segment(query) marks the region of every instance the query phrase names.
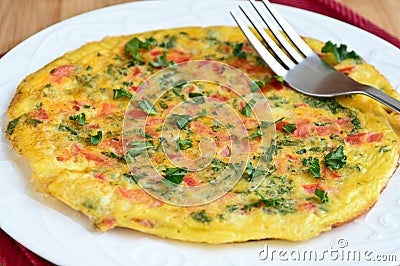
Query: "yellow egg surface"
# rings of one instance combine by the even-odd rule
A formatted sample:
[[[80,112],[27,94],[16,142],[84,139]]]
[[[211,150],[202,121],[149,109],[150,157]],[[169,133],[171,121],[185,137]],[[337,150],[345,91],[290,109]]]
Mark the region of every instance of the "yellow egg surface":
[[[32,181],[38,191],[56,198],[88,216],[99,230],[104,231],[117,227],[125,227],[162,237],[196,242],[223,243],[265,239],[306,240],[360,216],[373,206],[398,165],[399,153],[398,116],[367,96],[358,95],[323,99],[306,96],[291,89],[265,65],[237,27],[189,27],[148,32],[129,36],[107,37],[101,41],[89,43],[60,57],[24,79],[17,89],[8,111],[9,122],[6,132],[16,151],[28,159],[33,171]],[[250,107],[227,88],[216,84],[189,83],[173,88],[154,106],[148,106],[142,98],[131,116],[148,115],[146,130],[134,133],[142,136],[142,143],[133,147],[134,153],[123,153],[122,134],[125,112],[131,97],[145,80],[162,68],[186,61],[203,59],[219,61],[240,69],[255,81],[268,101],[275,120],[263,126],[276,128],[276,136],[270,146],[261,156],[251,156],[240,180],[231,190],[219,199],[197,206],[178,206],[158,200],[137,185],[134,172],[126,164],[127,159],[139,170],[141,153],[148,152],[154,165],[167,179],[188,187],[209,182],[229,163],[231,138],[226,129],[212,119],[198,118],[187,121],[176,120],[180,131],[173,144],[183,155],[191,160],[199,157],[199,142],[207,136],[215,141],[216,153],[210,167],[195,173],[176,167],[166,158],[161,145],[163,141],[160,132],[169,111],[180,101],[204,96],[214,98],[231,107],[242,120],[248,132],[249,152],[257,155],[260,150],[261,126],[255,119]],[[376,69],[359,58],[348,58],[339,63],[332,55],[321,51],[325,43],[305,37],[306,42],[328,63],[356,80],[373,86],[397,98],[398,94]],[[267,172],[253,169],[258,160],[274,158],[274,166]],[[248,190],[248,183],[257,175],[263,175],[264,180],[256,190]],[[205,115],[210,110],[197,110]]]

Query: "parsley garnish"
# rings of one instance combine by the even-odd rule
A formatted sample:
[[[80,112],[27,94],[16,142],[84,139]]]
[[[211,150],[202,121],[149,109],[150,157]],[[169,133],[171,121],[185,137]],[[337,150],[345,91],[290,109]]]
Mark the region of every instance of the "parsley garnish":
[[[282,127],[285,131],[289,133],[293,133],[296,129],[296,124],[285,124],[287,125],[283,125]]]
[[[208,217],[205,212],[205,210],[203,210],[199,212],[194,212],[190,213],[191,216],[195,221],[204,223],[208,223],[212,221],[212,218]]]
[[[187,139],[186,138],[182,140],[183,139],[178,138],[177,143],[178,146],[180,150],[185,150],[192,147],[193,146],[192,141],[193,140]]]
[[[347,50],[347,45],[341,44],[339,47],[338,45],[333,43],[331,41],[327,41],[324,46],[321,50],[321,52],[326,53],[331,53],[334,55],[338,62],[339,63],[346,59],[351,58],[356,59],[360,59],[360,56],[353,51],[349,52]]]
[[[142,152],[151,148],[153,148],[153,146],[152,142],[148,141],[139,141],[135,142],[130,142],[128,145],[129,147],[127,151],[128,154],[133,157],[140,155]]]
[[[149,101],[146,99],[145,99],[138,102],[138,107],[139,107],[145,112],[148,114],[150,114],[154,115],[158,114],[156,110],[154,105]]]
[[[104,155],[110,158],[113,158],[118,160],[125,161],[125,157],[123,156],[121,156],[113,152],[100,152]]]
[[[187,173],[187,168],[167,168],[165,171],[166,177],[165,175],[165,179],[175,184],[180,184]]]
[[[190,115],[186,115],[172,114],[171,117],[176,123],[179,129],[185,129],[189,122],[190,122],[191,118],[191,116]]]
[[[257,131],[252,133],[251,135],[246,138],[250,140],[251,140],[255,138],[263,136],[265,134],[260,130],[262,129],[258,129]]]
[[[319,160],[318,158],[314,158],[311,157],[307,158],[303,158],[302,161],[303,165],[308,167],[308,171],[312,173],[312,175],[316,178],[321,178],[320,165]]]
[[[256,203],[258,205],[254,205],[254,202],[253,205],[254,206],[259,206],[261,202],[267,207],[272,207],[270,206],[276,207],[274,206],[282,205],[284,200],[283,198],[270,198],[268,199],[263,196],[258,190],[255,190],[256,194],[262,199]]]
[[[139,49],[139,48],[143,49],[150,50],[153,45],[155,45],[155,40],[152,38],[146,39],[146,41],[144,42],[140,40],[136,37],[134,37],[134,38],[127,42],[125,46],[125,51],[129,53],[133,58],[137,60],[140,58]]]
[[[245,59],[247,58],[247,54],[242,50],[243,44],[244,43],[238,43],[234,46],[233,50],[233,53],[236,57]]]
[[[152,66],[157,68],[162,67],[168,67],[168,66],[172,68],[177,68],[177,64],[173,61],[168,61],[167,58],[166,54],[164,51],[163,55],[158,56],[156,61],[153,61],[149,63]]]
[[[98,135],[93,135],[89,134],[89,141],[90,139],[91,144],[96,145],[101,141],[102,137],[102,131],[98,131],[97,134]]]
[[[113,91],[114,93],[113,98],[114,100],[124,96],[124,97],[131,98],[133,97],[133,94],[126,90],[122,88],[118,89],[114,89]]]
[[[75,122],[77,121],[78,125],[84,126],[86,122],[86,117],[85,113],[80,113],[82,114],[71,116],[70,115],[69,120],[71,120]]]
[[[273,156],[275,155],[277,148],[277,146],[275,144],[275,139],[272,139],[270,145],[270,146],[267,151],[265,155],[265,158],[267,162],[272,162],[273,160]]]
[[[260,128],[267,128],[284,120],[286,118],[284,117],[283,117],[279,119],[274,122],[261,121]]]
[[[325,191],[317,188],[314,193],[321,201],[322,203],[326,203],[329,202],[328,193]]]
[[[251,116],[252,111],[251,107],[255,105],[254,104],[257,102],[253,99],[251,99],[245,106],[241,111],[241,113],[247,117],[248,118],[252,117]]]
[[[30,124],[34,126],[35,127],[39,124],[43,123],[43,121],[36,119],[29,119],[29,118],[25,120],[24,123],[25,124]]]
[[[176,37],[174,36],[170,36],[172,37],[169,37],[167,42],[164,42],[159,45],[160,47],[164,47],[168,49],[173,48],[176,46]]]
[[[13,134],[15,128],[18,124],[21,117],[19,117],[13,120],[8,123],[6,133],[11,134],[9,135]]]
[[[217,172],[221,170],[226,169],[224,168],[228,165],[227,164],[216,158],[213,158],[211,164],[212,164],[211,169],[215,172]]]
[[[160,101],[159,104],[162,109],[167,109],[169,107],[168,104],[164,103],[166,102]]]
[[[193,92],[189,93],[189,98],[192,98],[193,102],[198,105],[201,104],[203,104],[205,101],[203,95],[204,94],[198,93],[191,93]]]
[[[257,170],[250,161],[249,163],[248,161],[248,164],[245,170],[247,173],[249,181],[250,181],[254,178],[261,175],[265,174],[265,171],[261,170]]]
[[[139,133],[142,137],[149,138],[153,138],[152,135],[147,132],[144,132],[142,128],[139,129]]]
[[[332,152],[325,155],[324,160],[326,166],[331,170],[337,170],[345,166],[347,160],[347,156],[344,153],[344,149],[342,145],[340,145],[336,150]]]
[[[70,132],[70,134],[74,135],[78,135],[78,131],[75,129],[71,127],[65,125],[61,125],[61,123],[58,127],[58,129],[59,131]]]

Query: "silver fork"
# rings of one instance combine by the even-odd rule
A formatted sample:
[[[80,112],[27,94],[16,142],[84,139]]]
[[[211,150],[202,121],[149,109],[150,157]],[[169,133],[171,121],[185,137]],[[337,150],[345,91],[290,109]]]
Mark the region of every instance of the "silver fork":
[[[244,5],[239,6],[242,11],[271,50],[273,54],[267,49],[249,29],[242,19],[233,11],[230,12],[236,22],[254,48],[271,69],[279,76],[283,76],[285,81],[294,89],[306,95],[321,97],[330,97],[357,93],[367,95],[396,111],[400,113],[400,102],[381,91],[370,86],[357,82],[349,77],[330,66],[318,57],[278,12],[269,1],[263,0],[264,8],[257,4],[254,0],[250,0],[251,4],[278,42],[276,42],[267,34],[264,28],[251,14]],[[274,23],[264,13],[266,9],[274,20]],[[291,43],[282,35],[282,30],[291,42]]]

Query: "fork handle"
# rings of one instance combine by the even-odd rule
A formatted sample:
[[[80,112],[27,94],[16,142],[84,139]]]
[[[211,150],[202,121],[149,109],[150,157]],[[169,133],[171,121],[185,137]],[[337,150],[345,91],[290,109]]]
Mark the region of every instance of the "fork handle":
[[[362,91],[363,94],[367,95],[376,100],[387,106],[392,109],[400,113],[400,101],[397,100],[385,93],[377,89],[370,86],[365,86]]]

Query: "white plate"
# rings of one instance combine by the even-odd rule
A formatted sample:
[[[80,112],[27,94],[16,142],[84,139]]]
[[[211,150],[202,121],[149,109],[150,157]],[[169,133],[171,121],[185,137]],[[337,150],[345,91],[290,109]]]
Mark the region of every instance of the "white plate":
[[[54,25],[24,41],[0,60],[0,113],[1,117],[0,150],[0,227],[26,247],[56,264],[69,265],[256,265],[264,265],[270,263],[272,254],[274,265],[286,260],[293,262],[292,256],[307,250],[306,259],[312,254],[311,262],[315,263],[314,255],[325,264],[332,264],[341,261],[363,264],[368,259],[376,259],[378,255],[396,254],[397,262],[387,262],[383,264],[397,264],[400,260],[400,194],[397,190],[400,186],[400,173],[396,172],[374,208],[359,219],[308,241],[300,243],[281,241],[259,241],[239,244],[213,245],[187,243],[164,239],[124,229],[117,229],[104,233],[100,233],[93,230],[87,218],[56,200],[44,197],[34,191],[29,182],[31,170],[26,160],[16,154],[4,137],[4,132],[6,117],[5,112],[18,84],[25,76],[66,52],[80,46],[89,41],[99,40],[108,35],[126,34],[151,30],[192,25],[233,25],[233,21],[227,11],[237,6],[239,2],[229,1],[192,1],[151,1],[131,3],[109,7],[84,14]],[[397,89],[400,84],[400,50],[383,40],[353,26],[313,13],[285,6],[276,6],[300,34],[325,41],[330,40],[337,43],[345,43],[378,68]],[[269,249],[269,257],[264,261],[260,260],[259,254],[266,244]],[[352,256],[347,259],[348,252],[357,254],[355,261]],[[393,257],[379,257],[382,259],[393,259]]]

